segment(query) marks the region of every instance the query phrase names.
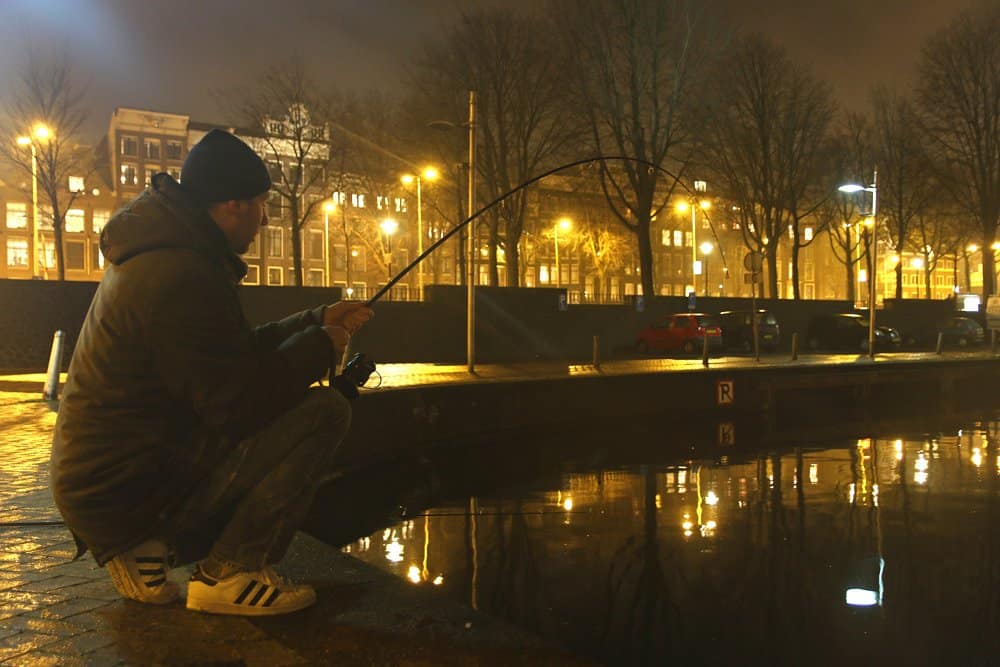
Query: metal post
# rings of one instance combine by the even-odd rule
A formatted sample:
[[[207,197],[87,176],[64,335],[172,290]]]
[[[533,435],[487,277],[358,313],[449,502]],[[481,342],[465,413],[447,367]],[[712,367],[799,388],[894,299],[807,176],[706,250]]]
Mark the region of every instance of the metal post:
[[[796,361],[798,358],[798,333],[794,331],[792,335],[791,348],[791,360]]]
[[[692,247],[692,262],[691,266],[692,270],[692,291],[696,293],[696,281],[695,268],[697,261],[696,221],[696,212],[697,202],[696,198],[692,198],[691,202],[691,225],[692,237],[691,241]]]
[[[594,367],[599,369],[600,365],[600,338],[598,335],[594,335],[593,338],[592,361]]]
[[[417,253],[418,257],[422,255],[423,251],[422,207],[421,194],[421,179],[419,173],[416,177],[417,211],[417,222],[418,244]],[[423,289],[424,285],[423,278],[423,261],[417,266],[418,278],[418,300],[423,300]]]
[[[872,240],[870,250],[871,260],[871,273],[869,277],[869,358],[874,360],[875,354],[875,335],[876,287],[878,270],[877,263],[877,184],[878,172],[876,167],[873,174],[873,181],[871,189],[872,195]]]
[[[46,400],[56,400],[58,397],[59,379],[62,362],[64,333],[58,329],[54,334],[48,365],[47,378],[43,391],[43,398]]]
[[[937,355],[941,355],[943,346],[943,332],[938,332],[935,352]]]
[[[40,236],[39,232],[40,222],[38,199],[37,155],[34,140],[30,142],[32,174],[32,189],[33,225],[32,236],[33,242],[32,255],[33,277],[37,279],[40,275],[39,264]]]
[[[702,363],[704,367],[709,367],[709,340],[707,332],[703,337]]]
[[[467,234],[467,258],[468,268],[467,291],[467,369],[470,373],[474,372],[475,360],[475,252],[474,238],[477,224],[473,223]],[[468,148],[468,161],[469,165],[468,180],[468,210],[469,216],[473,215],[476,209],[475,170],[475,91],[469,91]]]
[[[560,287],[560,271],[559,254],[558,233],[559,223],[558,220],[554,228],[555,261],[555,286]]]
[[[324,283],[325,287],[330,287],[330,255],[329,232],[329,212],[324,205],[324,249],[325,271],[325,279]]]

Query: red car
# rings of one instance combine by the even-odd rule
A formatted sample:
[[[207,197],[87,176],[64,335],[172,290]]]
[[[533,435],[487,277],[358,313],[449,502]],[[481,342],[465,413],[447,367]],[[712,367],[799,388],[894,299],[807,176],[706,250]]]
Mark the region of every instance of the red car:
[[[640,352],[681,350],[689,354],[701,351],[706,338],[710,350],[722,349],[722,333],[716,316],[698,313],[680,313],[667,316],[661,320],[644,328],[637,336],[636,349]]]

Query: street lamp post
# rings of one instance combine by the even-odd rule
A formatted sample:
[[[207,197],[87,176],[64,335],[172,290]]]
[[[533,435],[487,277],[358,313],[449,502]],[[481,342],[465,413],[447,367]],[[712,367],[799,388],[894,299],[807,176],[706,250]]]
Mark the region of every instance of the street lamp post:
[[[335,206],[332,201],[328,201],[323,204],[324,218],[324,255],[325,275],[324,286],[329,287],[331,283],[330,274],[330,251],[329,228],[329,215],[334,210]]]
[[[414,175],[408,174],[403,175],[401,180],[405,185],[409,185],[415,182],[416,187],[417,205],[417,234],[418,238],[417,255],[419,258],[423,253],[422,199],[421,188],[422,179],[430,181],[436,180],[440,174],[435,167],[430,166],[425,168],[421,174]],[[423,261],[417,266],[418,282],[418,297],[421,301],[423,297],[424,280],[423,277]]]
[[[708,256],[713,251],[714,247],[712,243],[707,240],[700,245],[700,249],[704,257],[702,269],[704,275],[705,291],[705,295],[709,297],[709,286],[708,263]]]
[[[387,281],[392,278],[392,250],[391,241],[393,234],[398,230],[398,224],[393,218],[387,218],[380,223],[380,228],[386,236],[387,251],[385,255],[387,270]],[[387,296],[391,299],[391,291]]]
[[[51,136],[51,131],[46,125],[39,123],[33,127],[31,135],[19,136],[16,141],[18,145],[30,147],[32,184],[32,276],[37,279],[41,276],[38,261],[40,237],[39,233],[40,221],[38,199],[38,173],[37,152],[35,140],[48,141]]]
[[[678,213],[685,214],[690,208],[691,216],[691,251],[692,291],[696,291],[696,268],[698,264],[697,254],[698,250],[697,237],[697,226],[696,221],[697,207],[707,211],[711,207],[711,203],[707,200],[698,201],[695,197],[691,197],[688,201],[682,201],[677,204],[675,208]]]
[[[869,254],[871,258],[871,265],[870,275],[867,276],[869,285],[869,321],[868,354],[870,358],[874,359],[875,351],[875,317],[877,270],[877,179],[878,173],[876,168],[873,172],[873,180],[871,186],[864,186],[856,184],[845,184],[838,188],[841,192],[854,193],[864,191],[872,193],[871,229],[871,243],[869,249]]]
[[[561,228],[565,231],[569,231],[573,225],[569,218],[562,218],[557,223],[554,228],[555,269],[556,276],[555,283],[556,288],[560,286],[561,278],[559,254],[559,229]]]

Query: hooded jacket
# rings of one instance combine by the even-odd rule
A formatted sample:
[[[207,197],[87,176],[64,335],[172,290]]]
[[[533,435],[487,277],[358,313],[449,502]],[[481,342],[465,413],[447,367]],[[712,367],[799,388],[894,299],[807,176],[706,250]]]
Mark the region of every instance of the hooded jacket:
[[[101,250],[109,264],[92,301],[75,348],[57,418],[51,460],[51,482],[54,499],[70,530],[92,551],[98,564],[156,535],[190,490],[228,450],[303,398],[309,386],[328,372],[333,348],[322,327],[322,306],[252,330],[244,316],[236,289],[247,268],[205,210],[197,206],[168,174],[157,174],[148,189],[114,216],[101,233]]]

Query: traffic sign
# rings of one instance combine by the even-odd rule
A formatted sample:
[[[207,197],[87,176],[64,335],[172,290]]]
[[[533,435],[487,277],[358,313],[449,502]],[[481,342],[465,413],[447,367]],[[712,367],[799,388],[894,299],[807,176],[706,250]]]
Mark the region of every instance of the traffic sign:
[[[763,254],[758,251],[750,251],[744,257],[743,263],[745,269],[750,272],[760,272],[763,267]]]

